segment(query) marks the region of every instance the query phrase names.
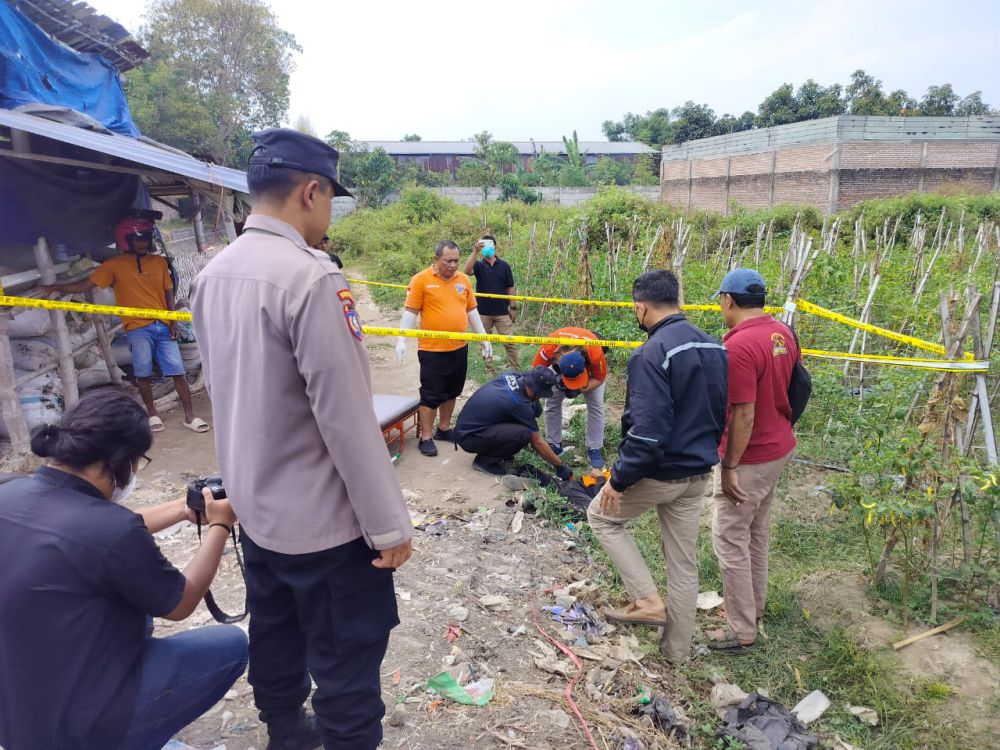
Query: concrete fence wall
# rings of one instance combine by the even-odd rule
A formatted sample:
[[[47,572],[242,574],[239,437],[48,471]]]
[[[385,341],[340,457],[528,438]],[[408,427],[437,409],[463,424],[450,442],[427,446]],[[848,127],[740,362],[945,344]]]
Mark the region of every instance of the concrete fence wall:
[[[543,201],[565,206],[576,206],[594,197],[599,192],[599,188],[591,187],[538,187],[533,189],[541,193]],[[450,186],[426,189],[466,207],[479,207],[485,202],[482,188],[474,188]],[[337,220],[351,213],[356,208],[356,201],[352,198],[334,198],[333,207],[333,219]],[[660,201],[661,189],[657,186],[625,186],[624,190],[635,193],[653,201]],[[500,188],[489,188],[486,199],[491,201],[500,199]],[[401,198],[399,193],[389,196],[388,203],[396,202]]]

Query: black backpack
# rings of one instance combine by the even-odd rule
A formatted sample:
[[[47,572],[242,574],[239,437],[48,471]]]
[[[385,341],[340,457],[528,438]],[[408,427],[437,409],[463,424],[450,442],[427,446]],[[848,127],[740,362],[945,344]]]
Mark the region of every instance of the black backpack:
[[[801,350],[797,336],[789,326],[800,354],[799,359],[794,366],[792,371],[788,389],[788,396],[791,409],[791,424],[794,426],[804,412],[811,396],[812,388],[812,382],[810,374],[802,362],[801,355]]]

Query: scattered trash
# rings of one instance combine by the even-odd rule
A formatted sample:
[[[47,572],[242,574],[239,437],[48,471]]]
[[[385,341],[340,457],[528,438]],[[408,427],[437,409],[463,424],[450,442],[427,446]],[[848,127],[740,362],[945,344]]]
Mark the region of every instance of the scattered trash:
[[[726,683],[719,683],[713,686],[710,697],[711,702],[720,718],[724,719],[730,707],[737,706],[747,697],[747,693],[734,684]]]
[[[650,689],[644,685],[639,685],[637,692],[638,693],[637,702],[641,705],[647,705],[652,701],[653,695]]]
[[[181,741],[174,739],[172,739],[164,746],[162,750],[196,750],[195,748]]]
[[[222,715],[222,719],[220,731],[225,732],[227,728],[232,721],[234,717],[234,712],[227,710]]]
[[[530,651],[531,655],[535,657],[534,663],[537,668],[550,673],[560,675],[564,677],[569,677],[573,674],[574,666],[569,659],[560,659],[555,649],[547,643],[536,638],[532,641],[540,651]]]
[[[471,663],[463,663],[437,675],[430,679],[427,684],[428,689],[447,699],[460,704],[481,706],[490,702],[494,694],[494,682],[493,678],[481,677],[477,678],[476,671]]]
[[[460,623],[466,621],[469,616],[469,609],[460,605],[456,604],[449,607],[448,612],[450,618]]]
[[[394,686],[399,685],[401,678],[401,670],[396,670],[392,675],[391,680],[391,684]]]
[[[822,716],[831,705],[830,700],[820,690],[815,690],[808,695],[803,699],[792,709],[792,713],[805,725],[809,724]]]
[[[784,706],[763,696],[758,692],[749,694],[737,707],[729,708],[725,716],[726,726],[716,731],[717,737],[737,740],[753,750],[809,750],[818,746],[818,739],[808,733],[802,722]]]
[[[408,602],[411,601],[411,593],[407,591],[398,589],[397,588],[396,593],[400,600]]]
[[[524,511],[517,511],[515,514],[511,523],[511,532],[514,534],[518,534],[522,529],[524,517]]]
[[[402,489],[402,494],[405,502],[419,502],[421,499],[421,495],[418,493],[408,489]]]
[[[553,620],[566,626],[567,631],[577,645],[582,646],[599,641],[614,630],[603,620],[595,609],[589,605],[581,603],[574,603],[567,607],[558,605],[544,608],[552,614]]]
[[[638,664],[644,656],[638,638],[633,635],[622,635],[617,643],[613,646],[610,653],[610,657],[621,662],[633,662]]]
[[[878,725],[878,713],[872,708],[850,705],[852,704],[846,704],[846,710],[860,721],[873,727]]]
[[[716,608],[722,605],[724,600],[716,591],[708,591],[699,594],[697,600],[697,609],[704,611],[708,611]]]
[[[228,690],[223,699],[227,701],[234,700],[238,697],[238,692],[235,690]]]
[[[461,633],[461,626],[454,624],[449,624],[446,637],[448,643],[453,643],[460,637]]]
[[[501,595],[488,595],[482,597],[478,600],[480,605],[495,611],[506,611],[510,610],[510,601],[508,597]]]
[[[664,695],[655,695],[649,703],[640,707],[637,712],[640,716],[647,717],[651,720],[654,726],[667,735],[675,735],[679,730],[682,734],[687,731],[687,718],[681,709],[672,707]]]
[[[578,530],[577,526],[573,522],[567,521],[565,527],[568,531],[575,534]]]
[[[447,529],[447,522],[445,519],[441,519],[429,524],[423,529],[425,533],[436,536],[440,536],[445,534]]]
[[[522,624],[516,627],[512,626],[508,627],[508,632],[513,636],[519,636],[526,635],[528,631],[527,626]]]

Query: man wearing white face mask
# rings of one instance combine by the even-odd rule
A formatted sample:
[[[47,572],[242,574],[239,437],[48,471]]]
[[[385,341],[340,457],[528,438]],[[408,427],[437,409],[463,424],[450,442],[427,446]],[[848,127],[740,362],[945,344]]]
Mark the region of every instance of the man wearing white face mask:
[[[216,500],[205,490],[207,528],[198,551],[181,573],[160,552],[151,534],[184,520],[194,520],[183,497],[136,513],[120,505],[135,486],[136,472],[144,468],[152,439],[147,414],[135,400],[114,391],[102,390],[85,395],[56,425],[42,425],[32,432],[31,449],[49,462],[32,476],[0,476],[0,604],[0,746],[16,750],[52,748],[158,748],[219,701],[244,670],[247,662],[247,638],[240,628],[222,625],[199,628],[166,638],[152,638],[146,622],[154,616],[179,621],[189,616],[210,587],[236,518],[227,500]]]

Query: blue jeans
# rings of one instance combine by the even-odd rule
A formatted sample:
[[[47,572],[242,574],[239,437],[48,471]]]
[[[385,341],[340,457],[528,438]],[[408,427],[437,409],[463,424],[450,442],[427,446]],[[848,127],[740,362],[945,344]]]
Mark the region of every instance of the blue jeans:
[[[245,670],[248,657],[247,637],[239,627],[228,625],[210,625],[163,638],[148,638],[142,658],[140,683],[135,709],[125,738],[119,750],[160,750],[175,734],[198,718],[221,699]]]
[[[126,335],[131,349],[134,374],[137,378],[150,378],[153,373],[153,359],[154,355],[164,377],[184,376],[184,365],[177,341],[171,338],[169,327],[160,321],[155,321],[145,326],[128,331]]]

